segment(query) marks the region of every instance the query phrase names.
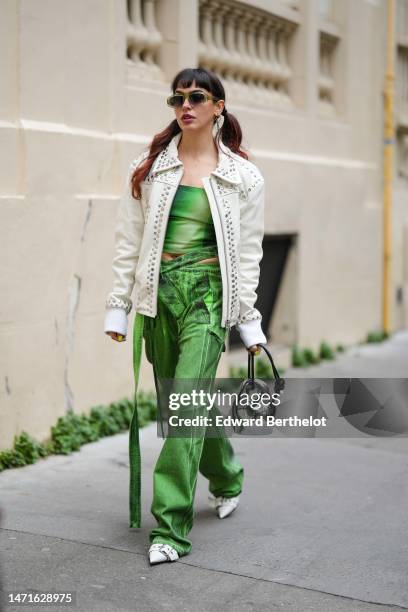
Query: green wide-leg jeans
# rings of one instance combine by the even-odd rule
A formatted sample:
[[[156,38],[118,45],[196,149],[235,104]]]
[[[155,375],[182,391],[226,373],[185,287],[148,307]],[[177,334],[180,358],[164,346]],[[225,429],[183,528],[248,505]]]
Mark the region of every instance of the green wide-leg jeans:
[[[225,349],[225,339],[226,329],[221,327],[222,293],[221,271],[218,263],[196,263],[201,260],[218,254],[215,247],[207,247],[184,255],[169,261],[161,261],[158,293],[157,314],[154,318],[145,316],[143,334],[147,359],[153,365],[159,412],[169,407],[162,405],[163,395],[160,379],[174,379],[173,393],[179,380],[179,387],[186,391],[186,384],[192,387],[213,391],[211,383],[215,377],[221,354]],[[186,436],[185,429],[182,436],[172,433],[165,439],[154,470],[152,512],[157,521],[157,526],[151,530],[149,537],[151,543],[166,543],[176,549],[180,556],[190,553],[192,545],[187,537],[193,525],[194,512],[193,507],[198,471],[209,480],[209,491],[216,496],[232,497],[238,495],[242,489],[244,470],[235,456],[231,443],[224,433],[215,437],[205,437],[206,428],[192,426]],[[206,414],[204,407],[194,409],[190,408],[176,412],[183,415]]]

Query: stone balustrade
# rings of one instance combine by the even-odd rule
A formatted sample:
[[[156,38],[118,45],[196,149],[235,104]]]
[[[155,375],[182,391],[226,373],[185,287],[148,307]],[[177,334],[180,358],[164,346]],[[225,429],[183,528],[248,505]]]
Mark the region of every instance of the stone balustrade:
[[[157,52],[162,42],[162,35],[156,25],[156,21],[155,12],[157,0],[127,0],[127,56],[130,64],[129,68],[131,69],[130,75],[133,80],[163,80],[163,74],[157,60]]]
[[[337,115],[336,106],[336,95],[337,81],[335,69],[337,48],[340,42],[340,34],[341,30],[338,23],[338,18],[336,14],[336,4],[335,0],[319,0],[318,4],[319,16],[319,69],[317,82],[318,104],[320,114],[324,116],[333,117]]]
[[[220,74],[231,97],[238,103],[246,103],[250,100],[252,105],[292,108],[293,104],[290,94],[290,82],[292,71],[288,57],[291,40],[298,26],[298,18],[294,11],[293,21],[251,6],[231,0],[200,0],[199,11],[199,64]]]
[[[336,83],[334,71],[334,56],[339,39],[337,36],[325,31],[320,31],[319,58],[319,63],[318,84],[317,82],[318,92],[319,108],[322,114],[332,116],[336,115],[335,106],[335,95]]]

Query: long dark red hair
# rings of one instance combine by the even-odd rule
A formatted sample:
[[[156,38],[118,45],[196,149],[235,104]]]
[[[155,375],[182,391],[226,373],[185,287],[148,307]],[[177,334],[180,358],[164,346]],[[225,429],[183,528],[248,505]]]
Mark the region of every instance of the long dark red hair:
[[[132,190],[132,194],[135,199],[140,199],[141,195],[140,184],[147,176],[154,161],[158,154],[165,148],[175,135],[179,133],[181,129],[175,118],[164,130],[155,135],[150,145],[148,157],[135,170],[131,178]],[[225,90],[219,78],[212,72],[203,68],[186,68],[178,72],[172,81],[171,88],[174,95],[176,88],[189,88],[195,80],[196,85],[207,90],[217,99],[225,100]],[[228,111],[225,115],[225,107],[222,113],[224,117],[224,122],[217,136],[227,146],[235,153],[248,160],[248,154],[241,149],[242,135],[242,131],[238,119]]]

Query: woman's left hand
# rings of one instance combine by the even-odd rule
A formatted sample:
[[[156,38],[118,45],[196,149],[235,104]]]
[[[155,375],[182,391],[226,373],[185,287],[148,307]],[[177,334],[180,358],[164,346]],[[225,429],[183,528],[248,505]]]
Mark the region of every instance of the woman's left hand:
[[[258,345],[252,345],[251,347],[247,347],[247,351],[254,354],[254,355],[258,355],[260,352],[261,351],[261,347]]]

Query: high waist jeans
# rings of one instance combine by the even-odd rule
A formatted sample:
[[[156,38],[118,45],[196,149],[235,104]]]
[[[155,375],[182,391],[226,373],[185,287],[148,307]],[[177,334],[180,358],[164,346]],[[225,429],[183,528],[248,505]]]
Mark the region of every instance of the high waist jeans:
[[[163,396],[159,379],[173,379],[176,385],[179,379],[186,379],[194,386],[195,380],[199,389],[201,380],[210,381],[215,378],[221,354],[225,349],[225,339],[226,329],[221,327],[222,285],[219,263],[197,263],[201,260],[218,254],[215,247],[206,247],[197,251],[185,254],[169,261],[161,261],[158,292],[158,306],[156,318],[144,316],[143,334],[147,359],[153,366],[159,411],[167,407],[159,406]],[[236,458],[231,443],[225,435],[205,437],[205,428],[191,427],[191,435],[179,437],[175,434],[166,437],[154,470],[152,513],[157,521],[157,526],[151,530],[149,538],[151,543],[158,542],[167,543],[178,551],[180,556],[190,553],[192,545],[187,536],[193,525],[194,512],[193,507],[198,471],[209,480],[209,491],[216,496],[232,497],[241,493],[244,470]],[[202,414],[206,411],[201,408],[196,414]]]

